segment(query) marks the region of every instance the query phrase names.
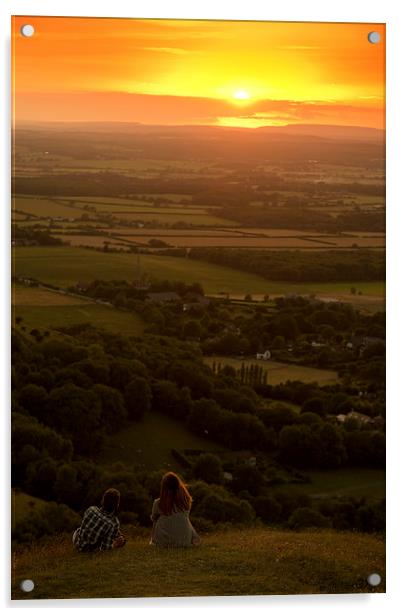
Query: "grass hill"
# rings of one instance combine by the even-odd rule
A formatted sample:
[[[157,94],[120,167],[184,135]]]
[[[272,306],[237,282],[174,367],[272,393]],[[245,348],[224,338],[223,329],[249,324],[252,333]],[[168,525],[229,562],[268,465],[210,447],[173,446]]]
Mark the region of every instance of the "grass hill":
[[[53,538],[16,553],[13,562],[12,599],[50,599],[120,597],[141,597],[296,594],[385,592],[385,561],[383,540],[377,536],[328,530],[299,532],[257,528],[220,531],[204,535],[202,545],[198,548],[164,550],[148,546],[148,531],[132,528],[127,531],[128,541],[124,549],[90,555],[77,553],[73,550],[70,537]],[[32,593],[25,593],[18,588],[23,579],[33,579],[35,587]],[[380,574],[383,581],[375,588],[368,586],[367,576],[374,572]]]

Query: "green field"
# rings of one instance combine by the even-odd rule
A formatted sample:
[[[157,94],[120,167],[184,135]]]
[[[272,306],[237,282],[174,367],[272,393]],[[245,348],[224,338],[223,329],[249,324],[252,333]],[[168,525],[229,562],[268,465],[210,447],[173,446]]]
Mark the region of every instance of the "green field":
[[[89,323],[96,327],[105,329],[114,333],[119,333],[123,331],[128,335],[140,335],[144,328],[144,323],[137,315],[111,307],[70,296],[64,296],[58,293],[37,288],[27,288],[19,286],[13,287],[13,321],[17,317],[21,317],[23,321],[22,325],[32,328],[50,329],[84,323]]]
[[[18,197],[13,200],[13,211],[19,210],[32,215],[42,217],[80,218],[82,214],[80,210],[48,199],[42,198],[24,198]]]
[[[308,383],[311,382],[316,382],[320,385],[328,385],[338,382],[338,377],[337,372],[330,370],[326,370],[272,361],[257,360],[254,358],[234,358],[222,356],[205,356],[204,361],[210,366],[214,364],[229,365],[237,370],[241,368],[242,364],[247,365],[258,363],[264,370],[267,370],[267,379],[268,384],[273,385],[284,383],[288,380],[296,380]]]
[[[14,274],[32,277],[41,281],[64,287],[76,284],[78,280],[88,282],[94,279],[115,280],[133,280],[137,270],[137,255],[119,254],[110,254],[77,248],[19,247],[14,250]],[[182,281],[190,283],[201,282],[204,286],[207,293],[227,292],[228,293],[269,292],[270,284],[261,277],[224,267],[193,260],[153,255],[140,255],[141,271],[155,278]]]
[[[104,450],[99,457],[98,462],[107,465],[117,462],[122,462],[129,466],[134,465],[144,466],[147,470],[181,470],[181,466],[177,463],[171,454],[171,449],[197,449],[211,452],[226,451],[226,448],[196,436],[187,430],[183,424],[171,418],[156,412],[147,413],[142,422],[132,423],[129,428],[110,436]]]
[[[188,259],[153,255],[141,255],[140,259],[141,271],[154,278],[181,281],[189,283],[200,282],[208,295],[223,293],[241,297],[248,293],[253,295],[299,293],[304,294],[313,293],[336,297],[341,295],[344,301],[352,301],[363,296],[352,296],[349,289],[353,286],[365,295],[384,297],[384,282],[364,282],[293,284],[284,282],[270,282],[259,276],[226,267]],[[137,264],[137,255],[106,253],[70,247],[19,247],[14,249],[14,274],[32,277],[43,282],[54,284],[63,287],[74,285],[79,281],[89,282],[95,279],[114,280],[132,280],[136,276]]]
[[[27,548],[15,554],[12,581],[12,599],[54,599],[135,597],[277,595],[332,593],[360,593],[385,592],[385,544],[382,538],[374,535],[327,530],[297,532],[258,528],[214,532],[202,535],[202,543],[198,548],[164,550],[149,546],[149,529],[122,528],[128,539],[125,548],[104,553],[82,554],[73,551],[70,536],[54,538]],[[24,593],[18,586],[23,579],[34,579],[35,587],[32,593]],[[366,577],[373,572],[378,572],[383,580],[378,587],[369,587]]]

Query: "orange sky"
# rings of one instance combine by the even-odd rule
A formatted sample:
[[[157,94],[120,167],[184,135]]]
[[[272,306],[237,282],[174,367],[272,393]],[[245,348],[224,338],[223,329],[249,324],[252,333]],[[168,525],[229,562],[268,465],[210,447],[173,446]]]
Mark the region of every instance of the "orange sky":
[[[208,124],[251,127],[300,123],[353,125],[382,128],[384,124],[385,48],[385,25],[356,24],[245,22],[32,17],[15,17],[13,29],[13,83],[16,121],[124,121],[154,124]],[[21,37],[20,28],[25,23],[33,24],[36,31],[33,38]],[[373,30],[380,32],[382,39],[376,46],[367,42],[367,33]]]

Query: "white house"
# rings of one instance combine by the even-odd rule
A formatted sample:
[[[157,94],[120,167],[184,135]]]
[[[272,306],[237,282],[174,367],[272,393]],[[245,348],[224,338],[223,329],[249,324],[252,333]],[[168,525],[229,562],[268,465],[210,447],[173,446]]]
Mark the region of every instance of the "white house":
[[[257,353],[256,355],[256,359],[258,360],[262,360],[266,361],[270,359],[271,358],[271,354],[269,350],[267,350],[263,353]]]

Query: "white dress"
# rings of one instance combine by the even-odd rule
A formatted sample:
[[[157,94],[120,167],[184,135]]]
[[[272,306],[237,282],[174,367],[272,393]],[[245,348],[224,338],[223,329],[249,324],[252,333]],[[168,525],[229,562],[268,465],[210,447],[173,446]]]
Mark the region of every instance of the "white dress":
[[[189,511],[181,511],[175,508],[173,512],[169,515],[164,515],[159,508],[159,498],[154,501],[151,515],[151,519],[154,523],[153,535],[150,543],[159,547],[189,547],[200,543],[200,538],[191,524],[189,517]]]

